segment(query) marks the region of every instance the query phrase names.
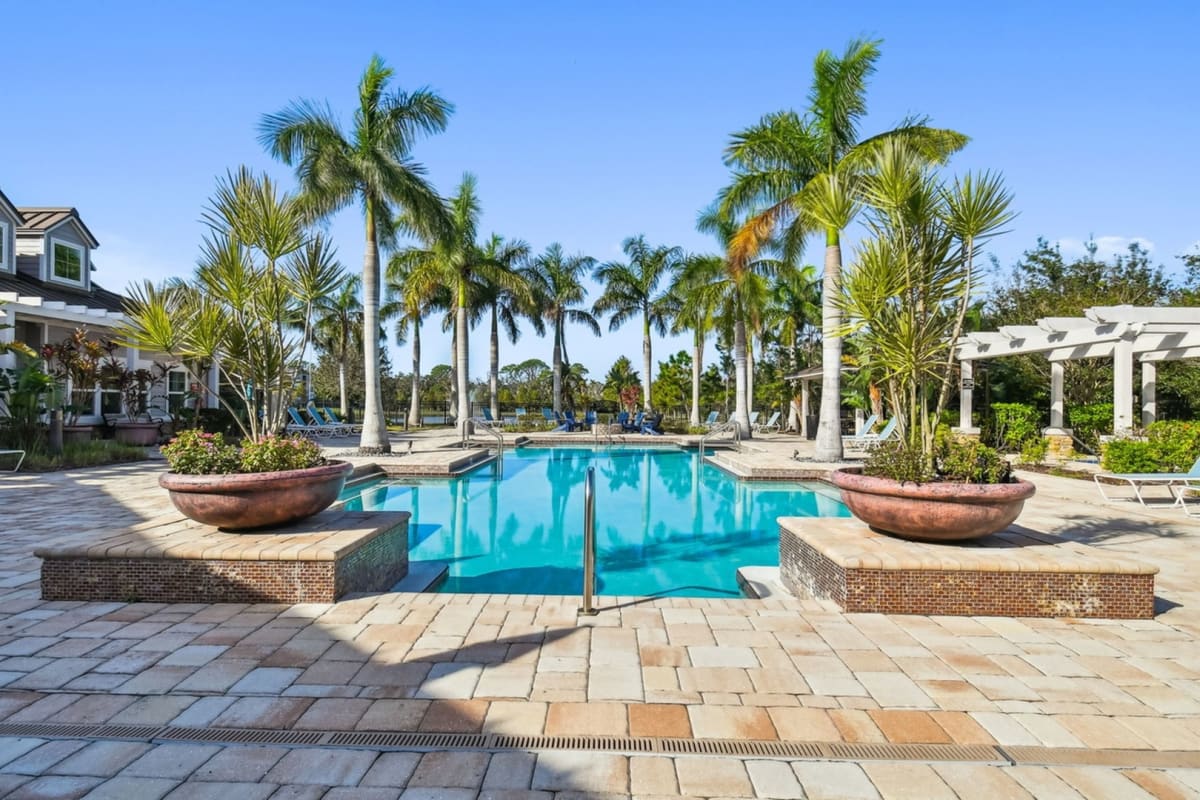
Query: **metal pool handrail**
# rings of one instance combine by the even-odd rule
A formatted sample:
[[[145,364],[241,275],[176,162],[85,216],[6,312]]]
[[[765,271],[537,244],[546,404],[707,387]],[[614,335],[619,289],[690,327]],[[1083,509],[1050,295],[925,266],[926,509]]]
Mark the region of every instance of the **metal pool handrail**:
[[[598,613],[593,604],[593,596],[595,592],[595,571],[596,553],[595,530],[595,467],[588,467],[585,478],[584,488],[583,571],[582,604],[579,614],[593,616]]]
[[[498,446],[497,453],[498,458],[502,457],[504,445],[503,434],[496,428],[495,424],[481,417],[474,417],[469,421],[472,425],[496,438]],[[467,428],[464,425],[462,444],[465,449],[468,439]]]
[[[741,430],[735,419],[730,419],[722,423],[718,424],[701,436],[699,444],[699,451],[703,455],[706,441],[713,436],[722,433],[732,432],[735,445],[735,449],[740,450],[740,440]]]

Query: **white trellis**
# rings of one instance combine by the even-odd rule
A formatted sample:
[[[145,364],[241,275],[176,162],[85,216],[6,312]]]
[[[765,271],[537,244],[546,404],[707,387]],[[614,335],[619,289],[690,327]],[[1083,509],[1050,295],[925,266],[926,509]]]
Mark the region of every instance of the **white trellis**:
[[[1141,425],[1148,425],[1156,420],[1156,367],[1159,362],[1200,357],[1200,308],[1178,307],[1139,307],[1124,305],[1087,308],[1083,317],[1046,317],[1029,326],[1002,326],[996,332],[970,333],[958,339],[956,355],[961,365],[960,405],[960,430],[967,433],[979,433],[971,424],[974,361],[1023,354],[1044,354],[1051,364],[1051,394],[1050,427],[1045,430],[1046,435],[1071,435],[1065,427],[1063,396],[1064,362],[1083,358],[1112,358],[1114,367],[1113,408],[1113,431],[1122,432],[1133,428],[1134,399],[1133,384],[1135,359],[1139,362],[1141,374]]]

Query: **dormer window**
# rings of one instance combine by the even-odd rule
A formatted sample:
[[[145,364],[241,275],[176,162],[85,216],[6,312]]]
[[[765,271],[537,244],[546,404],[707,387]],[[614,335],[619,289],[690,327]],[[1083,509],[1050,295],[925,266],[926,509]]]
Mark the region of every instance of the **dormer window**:
[[[51,238],[51,254],[52,276],[54,280],[82,285],[84,281],[83,273],[85,262],[84,248],[76,245]]]

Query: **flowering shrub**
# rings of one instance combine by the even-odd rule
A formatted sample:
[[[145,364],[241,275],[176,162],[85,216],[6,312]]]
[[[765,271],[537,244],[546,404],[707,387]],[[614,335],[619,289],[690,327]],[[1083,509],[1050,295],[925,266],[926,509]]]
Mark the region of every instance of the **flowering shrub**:
[[[258,442],[248,443],[243,446],[241,454],[241,472],[272,472],[307,468],[320,464],[323,459],[320,448],[315,442],[298,436],[292,437],[283,437],[269,436]]]
[[[299,437],[283,437],[269,436],[258,442],[247,443],[241,449],[224,441],[222,433],[209,433],[194,429],[182,432],[161,449],[172,471],[181,474],[220,474],[260,472],[273,472],[306,468],[320,464],[323,459],[319,445]]]
[[[182,474],[226,474],[238,472],[240,468],[240,453],[236,446],[226,443],[221,433],[208,433],[195,429],[189,429],[182,432],[161,449],[172,471]]]

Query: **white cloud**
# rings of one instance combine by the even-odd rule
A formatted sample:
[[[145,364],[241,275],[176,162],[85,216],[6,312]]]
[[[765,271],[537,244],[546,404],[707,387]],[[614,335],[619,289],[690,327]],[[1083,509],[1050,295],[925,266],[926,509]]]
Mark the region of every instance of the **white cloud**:
[[[1096,246],[1096,257],[1103,260],[1109,259],[1117,255],[1125,255],[1130,245],[1136,243],[1152,254],[1156,248],[1154,242],[1143,237],[1136,236],[1130,237],[1111,235],[1090,237]],[[1085,255],[1087,251],[1086,247],[1088,240],[1066,237],[1057,240],[1057,244],[1065,258],[1076,258]]]

